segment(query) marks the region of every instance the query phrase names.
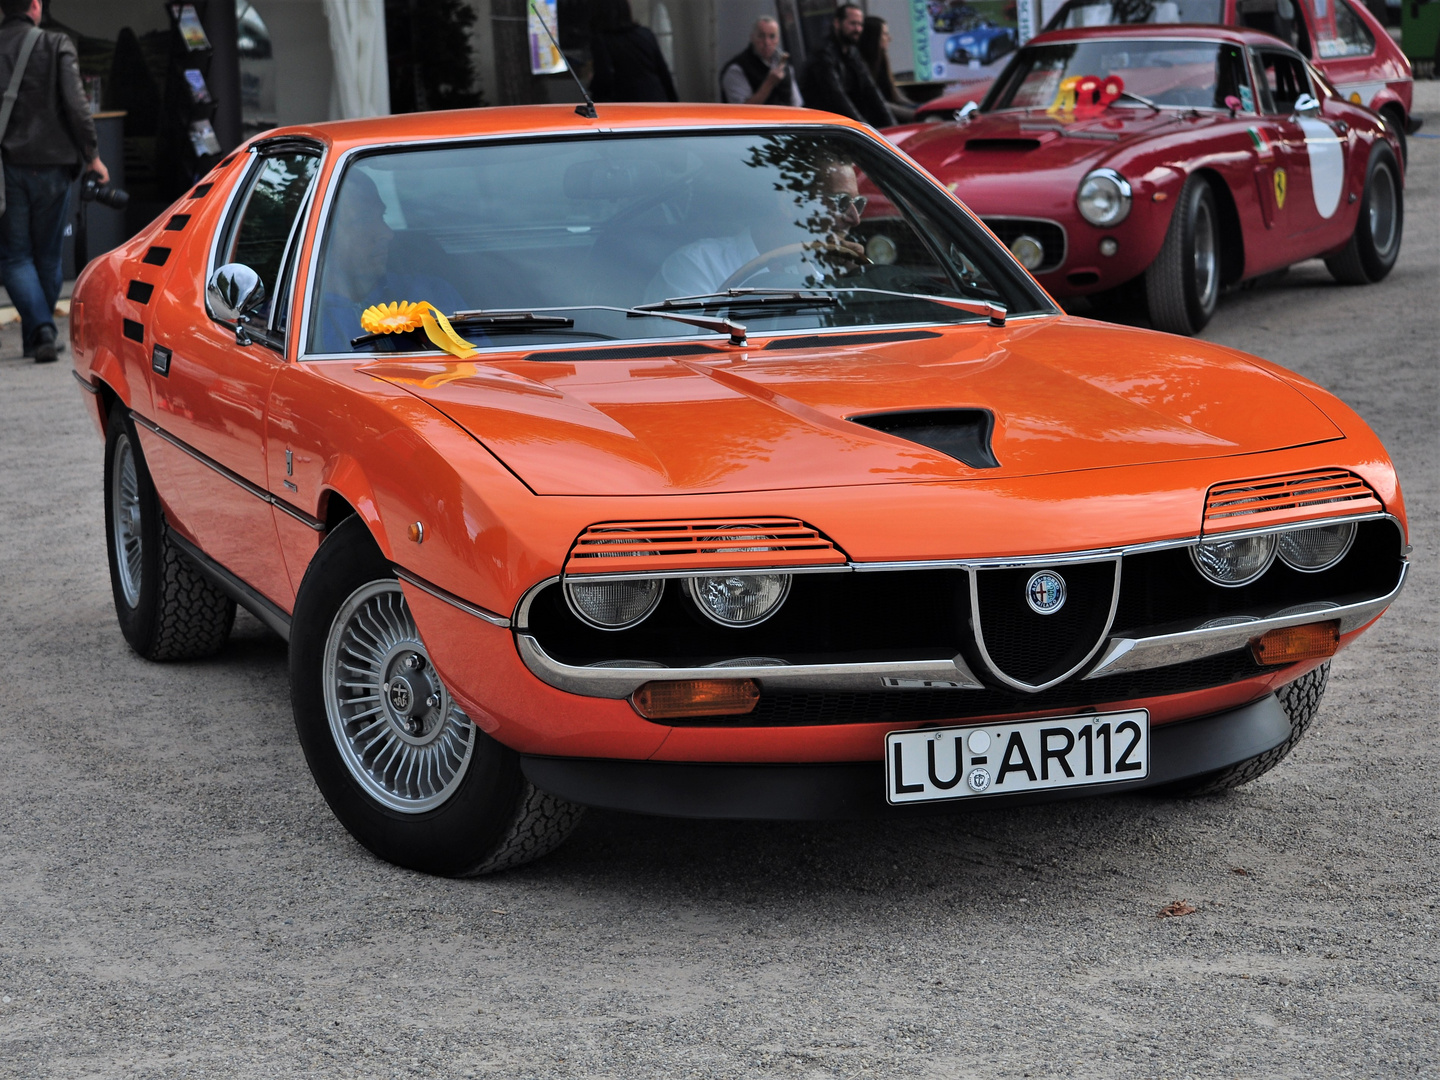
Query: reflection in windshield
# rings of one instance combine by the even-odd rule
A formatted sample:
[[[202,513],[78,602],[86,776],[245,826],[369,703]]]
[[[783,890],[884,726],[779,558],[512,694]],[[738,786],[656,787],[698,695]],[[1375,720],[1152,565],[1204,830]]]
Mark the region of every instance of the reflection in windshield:
[[[1163,106],[1182,108],[1225,108],[1227,96],[1249,99],[1248,75],[1240,48],[1223,43],[1116,38],[1034,46],[1020,50],[990,108],[1073,110],[1075,90],[1081,80],[1094,80],[1098,100],[1107,106],[1144,108],[1135,98],[1102,92],[1107,81],[1124,91]]]
[[[565,319],[492,320],[466,337],[482,347],[664,338],[712,333],[627,310],[668,299],[740,289],[844,289],[831,304],[735,304],[753,334],[793,329],[960,320],[964,313],[904,297],[848,290],[873,289],[995,301],[1014,314],[1051,310],[1046,300],[992,239],[887,151],[844,133],[751,132],[660,137],[562,139],[369,155],[348,167],[330,211],[310,326],[310,353],[426,349],[422,334],[406,334],[353,345],[365,307],[400,300],[429,302],[443,311],[563,312]]]

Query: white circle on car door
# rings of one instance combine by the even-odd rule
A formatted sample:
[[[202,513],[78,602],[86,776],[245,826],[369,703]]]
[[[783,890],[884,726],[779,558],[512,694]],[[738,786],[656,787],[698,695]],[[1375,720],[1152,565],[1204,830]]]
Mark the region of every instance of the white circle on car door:
[[[1336,212],[1344,183],[1345,157],[1342,142],[1328,123],[1312,117],[1300,117],[1299,122],[1305,136],[1305,143],[1309,158],[1313,197],[1319,215],[1327,220]]]

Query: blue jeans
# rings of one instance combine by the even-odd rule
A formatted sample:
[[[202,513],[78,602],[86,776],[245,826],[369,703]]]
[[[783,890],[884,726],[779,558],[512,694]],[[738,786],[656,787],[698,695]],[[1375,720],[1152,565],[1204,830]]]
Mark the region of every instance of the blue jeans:
[[[53,315],[63,282],[62,247],[74,170],[65,166],[27,166],[4,163],[6,208],[0,219],[0,277],[21,317],[23,340],[27,353],[33,350],[39,330],[47,326],[54,330]]]

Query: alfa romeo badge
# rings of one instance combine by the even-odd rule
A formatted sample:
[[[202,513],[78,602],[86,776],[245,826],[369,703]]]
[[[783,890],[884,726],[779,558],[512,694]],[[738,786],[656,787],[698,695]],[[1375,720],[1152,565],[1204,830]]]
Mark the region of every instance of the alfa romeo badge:
[[[1051,571],[1041,571],[1030,577],[1026,587],[1026,598],[1029,605],[1035,612],[1044,615],[1052,614],[1060,610],[1065,604],[1067,595],[1066,583],[1059,574]]]

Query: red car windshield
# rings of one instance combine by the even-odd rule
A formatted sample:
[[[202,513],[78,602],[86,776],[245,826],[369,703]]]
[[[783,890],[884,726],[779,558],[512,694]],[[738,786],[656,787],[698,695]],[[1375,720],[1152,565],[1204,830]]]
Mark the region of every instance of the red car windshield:
[[[1224,0],[1069,0],[1046,26],[1046,30],[1081,28],[1095,26],[1130,24],[1219,24],[1223,22]]]
[[[1021,50],[996,91],[987,111],[1006,109],[1042,109],[1060,114],[1112,107],[1144,109],[1151,102],[1160,107],[1225,109],[1227,96],[1254,102],[1242,51],[1230,43],[1122,38],[1029,46]]]

